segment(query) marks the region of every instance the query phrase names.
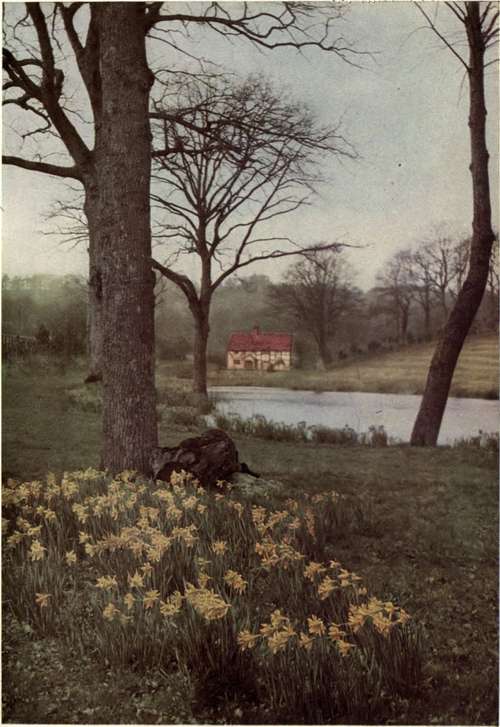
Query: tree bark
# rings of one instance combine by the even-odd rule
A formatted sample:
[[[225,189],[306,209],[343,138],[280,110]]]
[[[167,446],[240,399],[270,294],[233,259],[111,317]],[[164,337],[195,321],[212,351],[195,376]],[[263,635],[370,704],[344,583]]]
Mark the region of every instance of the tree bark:
[[[102,309],[102,274],[98,243],[99,239],[99,197],[96,185],[87,184],[86,188],[84,209],[87,220],[89,243],[89,274],[87,320],[87,339],[88,371],[87,382],[102,380],[103,358],[103,332]]]
[[[100,210],[97,242],[102,273],[103,385],[103,440],[102,465],[113,472],[132,468],[149,475],[151,453],[157,442],[154,377],[154,306],[149,198],[150,188],[150,132],[148,116],[149,94],[153,79],[146,62],[143,3],[97,3],[95,8],[100,40],[99,47],[103,105],[101,124],[97,130],[95,151]]]
[[[193,395],[196,405],[202,407],[208,400],[207,377],[207,352],[209,333],[209,311],[200,306],[193,313],[195,325],[194,332],[193,359]]]
[[[324,370],[328,370],[331,366],[333,361],[333,357],[330,349],[328,345],[325,340],[320,340],[318,344],[318,350],[322,366]]]
[[[473,230],[468,274],[458,295],[432,359],[421,404],[413,430],[411,440],[412,445],[436,445],[454,371],[462,346],[479,307],[486,287],[494,234],[491,225],[491,211],[488,166],[489,157],[486,145],[486,112],[484,86],[484,56],[485,48],[480,17],[481,8],[479,3],[467,2],[466,7],[466,26],[469,48],[469,95],[470,101],[469,118],[473,199]]]

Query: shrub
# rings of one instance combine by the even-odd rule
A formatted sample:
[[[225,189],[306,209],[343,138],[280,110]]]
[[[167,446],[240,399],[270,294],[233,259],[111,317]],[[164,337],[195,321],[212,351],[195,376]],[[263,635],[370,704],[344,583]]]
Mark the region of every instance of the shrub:
[[[10,480],[4,490],[4,596],[19,620],[28,621],[39,634],[57,634],[78,651],[96,647],[101,659],[118,669],[132,666],[137,670],[175,665],[191,674],[199,700],[255,699],[260,707],[259,718],[285,719],[298,722],[384,720],[393,701],[410,695],[420,687],[423,650],[421,629],[398,604],[370,597],[355,573],[347,571],[333,558],[332,547],[351,505],[334,491],[285,501],[278,510],[272,498],[265,507],[239,500],[235,488],[220,482],[220,492],[207,492],[187,474],[173,474],[171,486],[144,481],[127,471],[114,478],[94,470],[65,474],[60,483],[52,474],[43,482],[16,483]]]

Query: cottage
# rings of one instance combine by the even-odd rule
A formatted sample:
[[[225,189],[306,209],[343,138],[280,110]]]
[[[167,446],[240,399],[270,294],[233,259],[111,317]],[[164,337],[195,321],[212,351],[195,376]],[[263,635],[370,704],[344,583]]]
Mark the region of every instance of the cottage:
[[[227,368],[269,371],[278,371],[289,370],[291,366],[293,338],[291,334],[273,332],[261,333],[259,327],[255,326],[251,332],[233,332],[230,337],[227,348]]]

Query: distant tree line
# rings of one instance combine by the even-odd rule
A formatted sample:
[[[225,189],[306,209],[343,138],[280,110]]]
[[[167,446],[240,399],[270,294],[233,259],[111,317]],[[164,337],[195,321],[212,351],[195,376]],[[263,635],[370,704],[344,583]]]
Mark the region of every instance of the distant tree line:
[[[250,330],[256,323],[265,331],[288,331],[294,334],[294,366],[307,368],[328,366],[368,353],[394,349],[402,345],[431,340],[437,337],[446,318],[447,309],[453,302],[466,266],[467,241],[455,242],[445,235],[439,235],[413,248],[399,251],[387,261],[377,276],[377,286],[364,293],[355,284],[355,268],[345,260],[345,252],[313,251],[305,254],[289,266],[281,282],[275,283],[263,274],[229,278],[221,285],[212,303],[207,357],[209,363],[224,367],[226,363],[226,347],[230,332],[238,330]],[[3,316],[2,334],[36,337],[39,350],[66,357],[82,356],[88,353],[88,284],[83,276],[38,275],[15,277],[2,277]],[[183,292],[173,283],[159,277],[155,289],[156,360],[186,360],[192,357],[194,320]],[[484,298],[472,332],[495,332],[498,327],[498,251],[495,247]]]
[[[35,275],[23,277],[2,275],[2,334],[13,336],[27,336],[35,338],[37,343],[36,350],[70,358],[85,354],[87,346],[87,282],[83,277],[72,275]]]

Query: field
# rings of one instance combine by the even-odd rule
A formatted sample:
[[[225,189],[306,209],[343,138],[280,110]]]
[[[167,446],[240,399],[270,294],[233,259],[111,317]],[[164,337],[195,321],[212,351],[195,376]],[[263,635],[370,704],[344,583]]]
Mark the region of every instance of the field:
[[[283,387],[300,390],[359,391],[410,394],[422,394],[429,365],[436,343],[411,345],[398,351],[375,355],[368,354],[335,366],[327,372],[298,370],[260,374],[244,371],[210,370],[210,381],[211,385],[251,385]],[[472,337],[466,343],[460,357],[451,387],[451,395],[482,398],[498,398],[498,337],[489,335]]]
[[[401,605],[411,616],[422,637],[423,675],[414,690],[385,701],[382,716],[372,718],[372,723],[405,724],[497,724],[497,574],[498,492],[496,455],[471,447],[420,450],[402,446],[380,449],[288,443],[241,438],[236,441],[242,459],[266,477],[285,482],[288,498],[299,498],[321,492],[338,492],[350,506],[341,526],[323,531],[323,554],[329,553],[351,572],[358,573],[370,594]],[[12,618],[11,598],[4,587],[3,689],[5,722],[71,723],[272,722],[274,717],[233,696],[214,702],[189,670],[153,666],[144,671],[138,663],[117,667],[105,662],[99,649],[71,644],[55,631],[42,636],[30,619],[28,604],[24,618]],[[35,369],[14,370],[4,366],[3,419],[3,475],[23,480],[44,479],[49,470],[57,473],[99,465],[99,415],[81,395],[82,370],[58,371],[49,365]],[[160,421],[161,444],[173,443],[195,432]],[[281,510],[284,501],[276,500],[267,506]]]

